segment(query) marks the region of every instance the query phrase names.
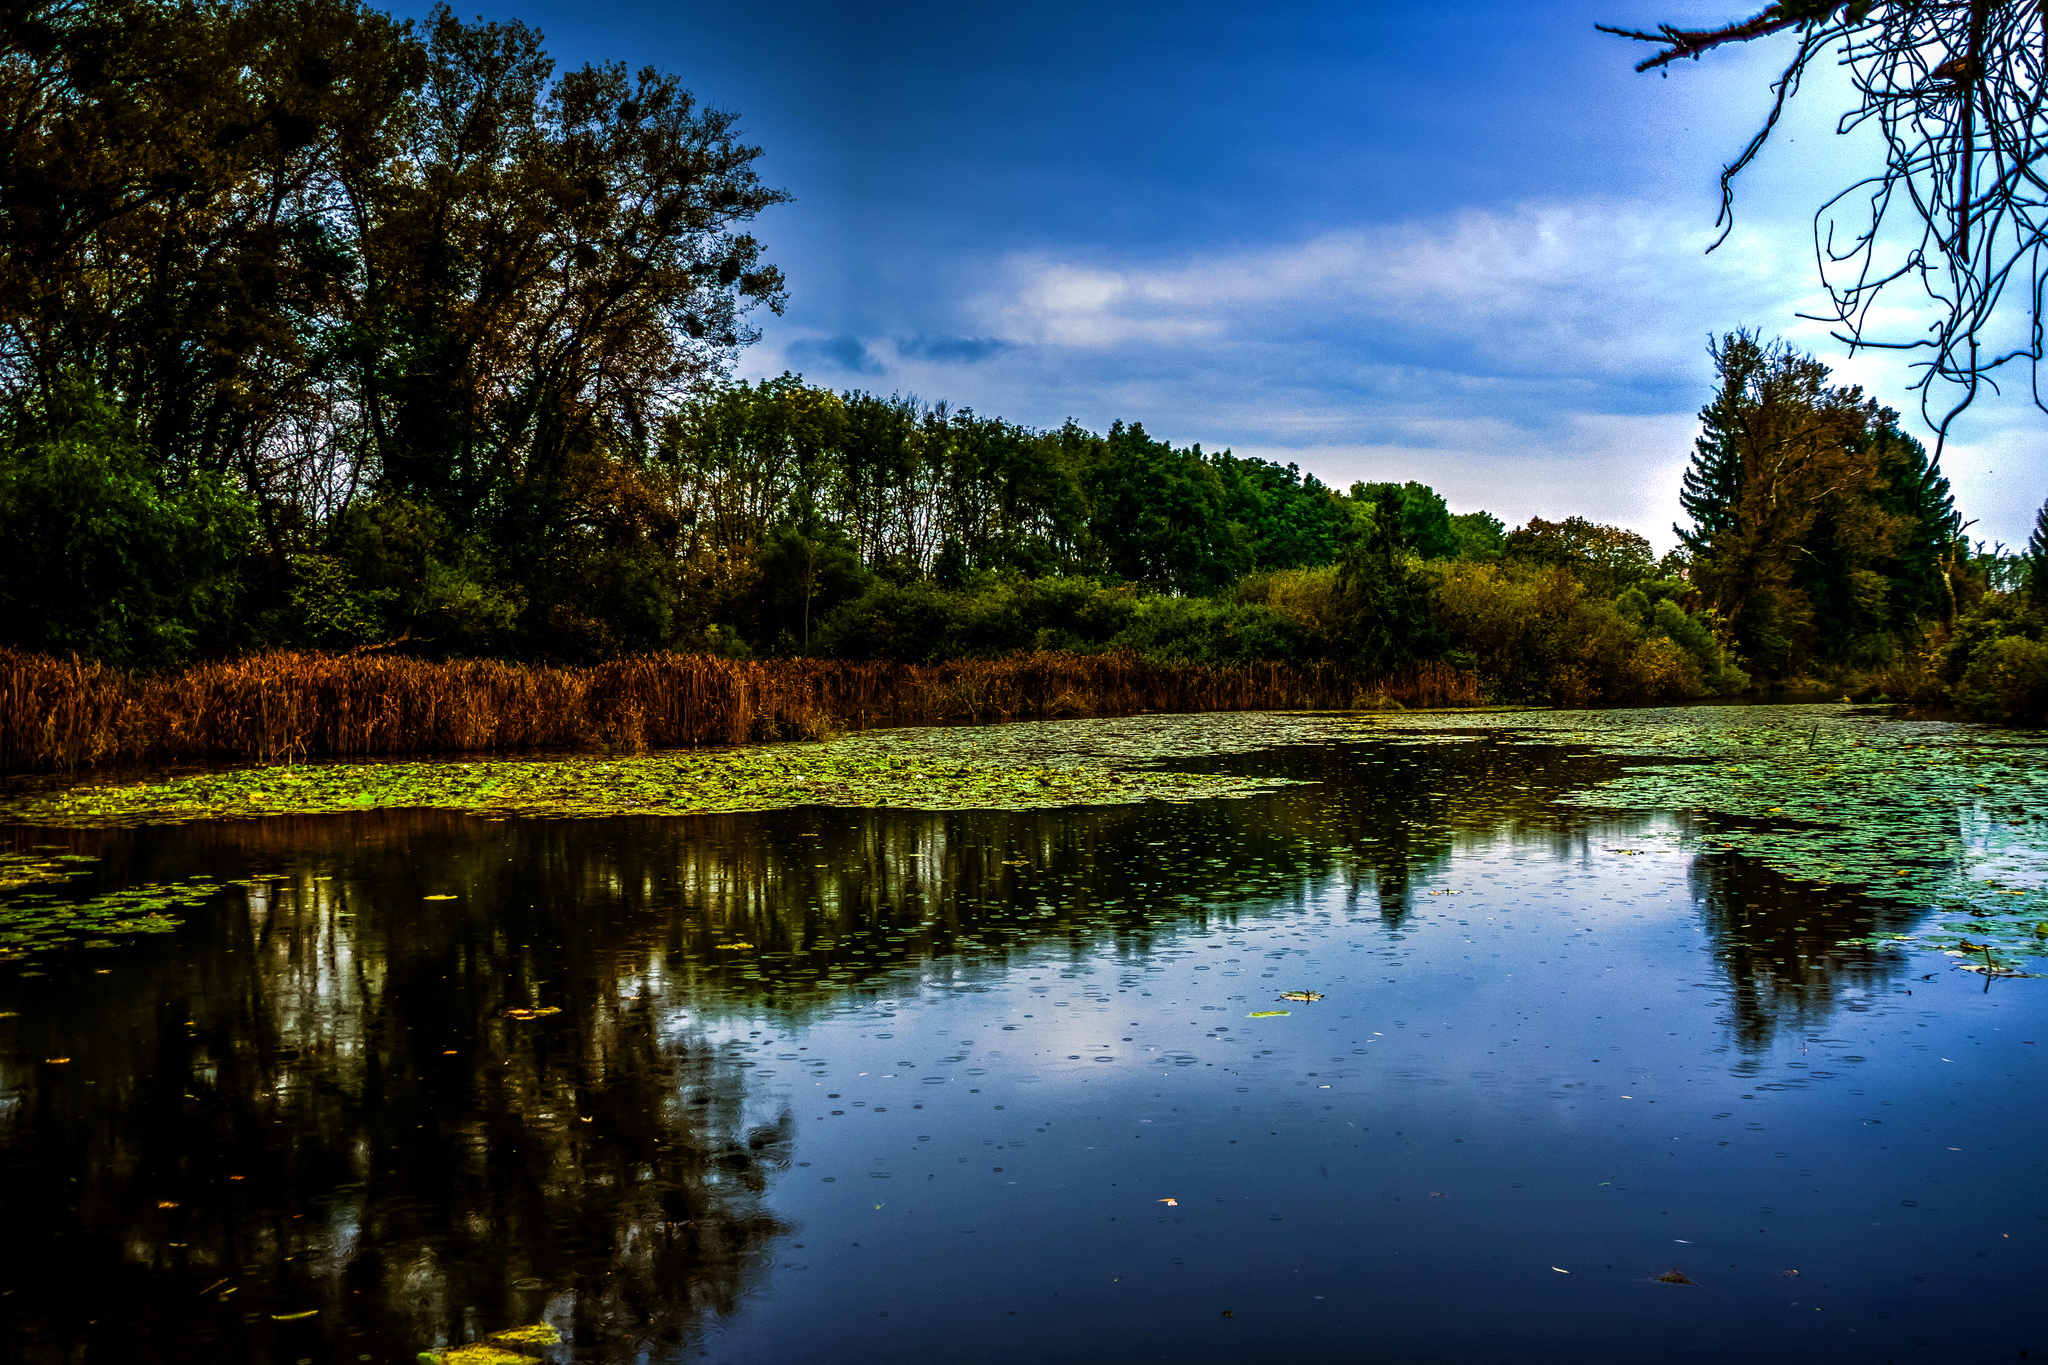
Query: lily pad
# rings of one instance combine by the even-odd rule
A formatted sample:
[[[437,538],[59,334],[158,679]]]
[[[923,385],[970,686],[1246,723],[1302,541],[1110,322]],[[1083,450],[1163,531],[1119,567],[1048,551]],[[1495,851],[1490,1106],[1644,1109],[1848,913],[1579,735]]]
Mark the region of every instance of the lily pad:
[[[731,750],[491,761],[355,763],[240,768],[142,783],[83,783],[0,801],[0,820],[47,826],[111,827],[407,807],[458,810],[481,816],[588,817],[746,811],[813,805],[926,809],[1022,809],[1248,796],[1289,784],[1286,779],[1188,773],[1149,766],[1172,750],[1153,748],[1143,755],[1089,756],[1073,743],[982,742],[1010,727],[994,727],[942,745],[920,732],[891,732],[820,743]]]
[[[68,900],[48,892],[28,891],[0,898],[0,961],[71,943],[82,943],[87,947],[112,946],[112,936],[170,932],[182,923],[174,911],[201,904],[219,889],[218,884],[205,878],[171,883],[150,883],[80,900]]]
[[[1829,704],[1514,714],[1482,729],[1471,716],[1407,716],[1364,723],[1377,733],[1411,742],[1455,743],[1504,734],[1529,744],[1581,744],[1636,760],[1623,775],[1563,798],[1566,804],[1603,809],[1670,812],[1689,817],[1677,837],[1687,846],[1748,856],[1788,877],[1937,913],[1916,934],[1842,940],[1842,947],[1887,948],[1911,945],[1968,953],[1958,966],[2002,976],[2028,975],[2021,962],[2043,954],[2048,913],[2048,735],[1952,722],[1896,719],[1888,713]]]

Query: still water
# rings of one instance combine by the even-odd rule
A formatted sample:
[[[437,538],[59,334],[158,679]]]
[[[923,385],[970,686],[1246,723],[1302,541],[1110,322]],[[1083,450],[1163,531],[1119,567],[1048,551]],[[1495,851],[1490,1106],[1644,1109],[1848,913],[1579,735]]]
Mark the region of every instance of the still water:
[[[166,935],[35,957],[0,974],[0,1357],[35,1362],[401,1362],[544,1321],[566,1340],[524,1350],[554,1362],[1243,1361],[1301,1354],[1340,1361],[2001,1361],[2048,1353],[2034,1297],[2048,1268],[2039,1053],[2048,1049],[2048,981],[1977,979],[1938,955],[1835,946],[1912,920],[1907,910],[1789,881],[1739,856],[1680,847],[1676,815],[1608,816],[1555,802],[1617,772],[1622,760],[1563,744],[1416,745],[1325,742],[1207,761],[1301,783],[1245,799],[1058,810],[939,813],[828,808],[663,819],[489,820],[414,810],[97,832],[10,829],[11,846],[98,854],[90,890],[199,877],[239,880]]]

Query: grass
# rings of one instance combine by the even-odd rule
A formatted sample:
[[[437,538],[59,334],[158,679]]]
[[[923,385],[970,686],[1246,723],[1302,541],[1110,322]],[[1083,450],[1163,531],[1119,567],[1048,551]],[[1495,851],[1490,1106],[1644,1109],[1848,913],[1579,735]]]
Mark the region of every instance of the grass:
[[[418,753],[599,746],[625,752],[823,736],[842,730],[889,724],[1122,715],[1141,712],[1343,708],[1392,702],[1425,706],[1473,704],[1477,678],[1442,665],[1426,665],[1409,676],[1375,681],[1340,666],[1267,663],[1223,667],[1153,661],[1135,656],[1032,653],[927,666],[804,659],[745,661],[676,654],[629,657],[583,669],[470,660],[436,662],[379,654],[271,653],[162,673],[133,673],[93,663],[0,650],[0,770],[66,770],[111,762],[204,759],[279,761]]]

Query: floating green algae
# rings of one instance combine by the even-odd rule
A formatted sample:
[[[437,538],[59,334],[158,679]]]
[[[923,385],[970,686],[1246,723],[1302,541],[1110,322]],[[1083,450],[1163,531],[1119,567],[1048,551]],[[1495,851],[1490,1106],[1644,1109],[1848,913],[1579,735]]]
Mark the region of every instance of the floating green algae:
[[[97,860],[88,855],[60,854],[49,857],[40,857],[31,852],[0,852],[0,894],[25,886],[62,881],[85,874],[89,869],[79,865]]]
[[[182,922],[172,911],[198,905],[219,890],[218,884],[203,878],[170,883],[149,883],[81,900],[66,900],[46,892],[26,891],[0,899],[0,960],[21,957],[31,953],[82,941],[85,947],[108,947],[115,936],[169,932]]]
[[[1027,761],[1015,746],[987,740],[1005,727],[970,731],[946,746],[882,734],[823,743],[629,756],[451,762],[351,763],[244,768],[133,784],[87,783],[0,801],[0,820],[44,826],[104,827],[175,823],[199,819],[319,814],[402,807],[453,809],[480,815],[583,817],[750,811],[810,805],[928,809],[1021,809],[1245,796],[1287,784],[1284,780],[1167,771],[1147,765],[1173,750],[1104,761],[1065,750]]]
[[[1692,846],[1746,855],[1792,879],[1942,913],[1917,934],[1845,941],[1845,946],[1926,946],[1946,951],[1965,969],[2021,976],[2023,960],[2048,953],[2048,736],[1952,722],[1895,719],[1881,711],[1832,704],[1516,714],[1510,717],[1430,716],[1375,718],[1371,731],[1421,742],[1452,742],[1500,734],[1522,743],[1581,744],[1620,756],[1649,760],[1562,802],[1588,808],[1685,813],[1704,818],[1677,837]]]

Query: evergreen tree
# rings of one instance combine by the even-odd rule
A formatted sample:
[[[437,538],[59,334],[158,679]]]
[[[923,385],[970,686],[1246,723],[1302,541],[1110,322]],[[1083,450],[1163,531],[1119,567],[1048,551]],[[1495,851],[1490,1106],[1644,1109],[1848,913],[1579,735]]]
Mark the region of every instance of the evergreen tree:
[[[2048,502],[2038,511],[2033,531],[2030,537],[2025,555],[2024,588],[2027,595],[2037,604],[2048,604]]]
[[[1701,433],[1696,440],[1693,458],[1681,481],[1680,505],[1692,525],[1672,527],[1685,550],[1694,557],[1708,556],[1716,540],[1734,530],[1742,483],[1742,462],[1738,441],[1744,393],[1764,359],[1763,350],[1752,333],[1738,331],[1710,349],[1720,378],[1720,392],[1700,413]]]

